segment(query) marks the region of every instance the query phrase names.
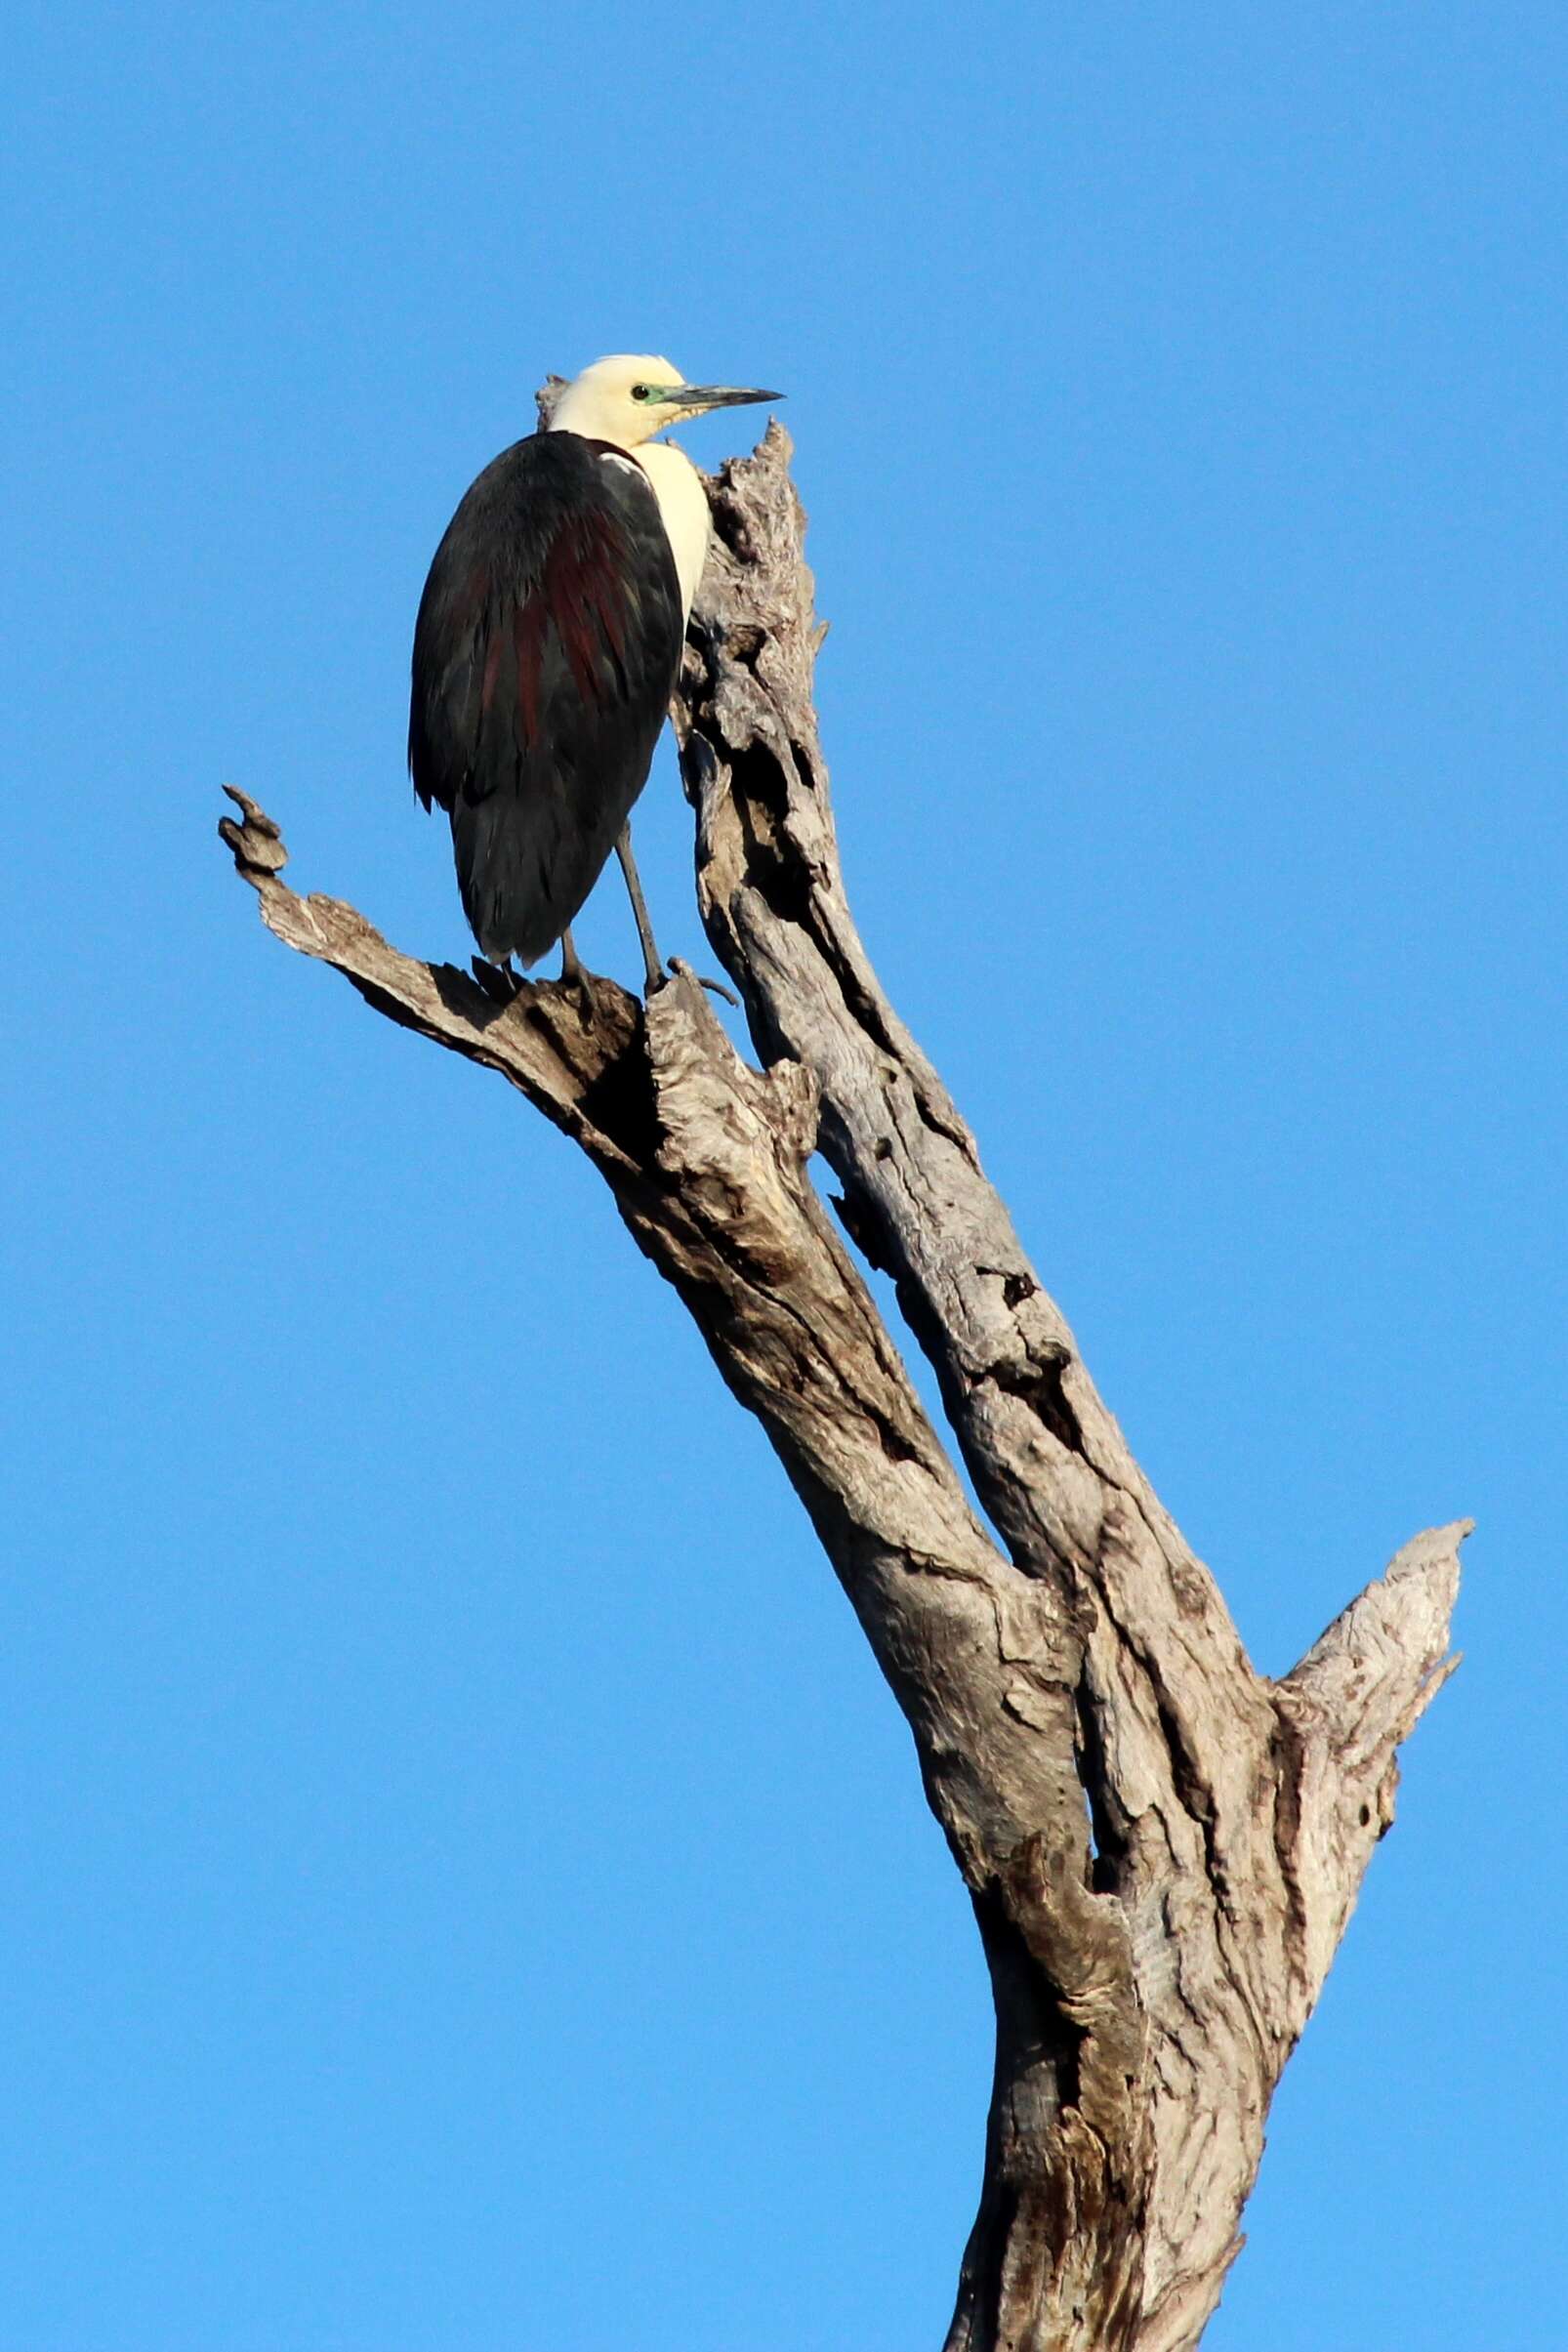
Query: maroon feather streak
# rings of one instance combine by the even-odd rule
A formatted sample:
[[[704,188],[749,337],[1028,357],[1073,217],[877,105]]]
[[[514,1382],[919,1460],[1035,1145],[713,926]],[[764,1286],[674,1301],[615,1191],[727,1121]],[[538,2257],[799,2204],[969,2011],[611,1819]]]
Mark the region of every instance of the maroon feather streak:
[[[608,516],[592,513],[572,519],[552,544],[545,564],[543,585],[577,689],[587,702],[594,698],[601,656],[608,649],[619,668],[625,649],[625,617],[622,582],[626,557],[625,541]]]

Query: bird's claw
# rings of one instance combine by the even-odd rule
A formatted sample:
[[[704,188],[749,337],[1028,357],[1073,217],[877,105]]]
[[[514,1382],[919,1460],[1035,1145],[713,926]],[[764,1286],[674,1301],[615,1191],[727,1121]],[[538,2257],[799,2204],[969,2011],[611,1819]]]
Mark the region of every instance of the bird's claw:
[[[513,1003],[524,983],[514,970],[509,961],[503,965],[496,965],[475,954],[471,959],[471,969],[478,985],[491,1002],[504,1009]]]
[[[585,1029],[594,1027],[596,1006],[590,974],[578,957],[568,929],[562,936],[562,957],[559,983],[562,991],[574,998],[579,1017]]]
[[[715,978],[696,972],[684,959],[671,957],[668,964],[668,970],[673,976],[689,978],[705,989],[721,997],[733,1008],[740,1009],[740,1000],[737,994],[724,983]]]

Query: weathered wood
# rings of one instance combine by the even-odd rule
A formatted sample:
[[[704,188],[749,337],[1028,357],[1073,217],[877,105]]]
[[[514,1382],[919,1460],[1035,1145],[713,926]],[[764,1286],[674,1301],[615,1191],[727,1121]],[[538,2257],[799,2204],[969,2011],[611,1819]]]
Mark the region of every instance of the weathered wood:
[[[764,1425],[911,1724],[927,1791],[972,1898],[995,1990],[997,2052],[980,2206],[966,2252],[946,2352],[1176,2352],[1197,2342],[1233,2257],[1273,2087],[1321,1988],[1375,1842],[1391,1821],[1397,1747],[1444,1679],[1462,1525],[1417,1537],[1280,1683],[1254,1672],[1215,1585],[1149,1489],[983,1171],[970,1130],[878,986],[845,897],[811,691],[818,627],[782,430],[711,485],[718,540],[692,624],[676,718],[696,825],[698,896],[712,945],[740,989],[762,1070],[746,1067],[687,974],[640,1005],[601,979],[588,1009],[557,983],[528,984],[504,1007],[461,971],[399,955],[351,907],[288,889],[276,827],[245,797],[223,830],[276,936],[342,970],[377,1010],[503,1075],[590,1154],[640,1246],[686,1302],[727,1384]],[[946,1415],[998,1542],[977,1521],[855,1267],[805,1173],[816,1144],[845,1187],[840,1217],[856,1248],[893,1277],[902,1313],[935,1368]]]

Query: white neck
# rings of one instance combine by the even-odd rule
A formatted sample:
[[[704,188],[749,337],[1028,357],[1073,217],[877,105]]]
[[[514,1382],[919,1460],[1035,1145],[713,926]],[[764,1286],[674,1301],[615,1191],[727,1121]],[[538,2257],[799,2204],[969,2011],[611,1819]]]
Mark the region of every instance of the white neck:
[[[702,575],[710,539],[710,515],[706,495],[697,472],[681,450],[670,443],[652,441],[628,453],[641,466],[654,491],[675,559],[681,590],[683,621],[688,617]]]

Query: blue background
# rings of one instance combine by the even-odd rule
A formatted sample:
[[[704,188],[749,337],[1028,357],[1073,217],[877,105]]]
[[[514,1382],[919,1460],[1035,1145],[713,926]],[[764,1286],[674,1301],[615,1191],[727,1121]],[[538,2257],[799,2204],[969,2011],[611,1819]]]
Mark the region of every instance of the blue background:
[[[613,349],[665,351],[690,376],[784,385],[826,615],[821,700],[853,903],[888,989],[949,1079],[1132,1443],[1221,1582],[1258,1664],[1279,1672],[1417,1527],[1474,1513],[1459,1633],[1468,1661],[1409,1748],[1401,1811],[1280,2098],[1215,2352],[1412,2352],[1560,2343],[1564,1267],[1563,311],[1568,21],[1557,6],[784,9],[21,6],[9,44],[4,842],[11,1370],[0,1705],[3,1868],[0,2341],[8,2352],[898,2351],[940,2342],[978,2178],[990,2014],[970,1911],[921,1797],[907,1736],[783,1478],[580,1160],[498,1084],[368,1016],[343,984],[268,942],[212,832],[229,777],[281,820],[297,885],[346,894],[413,951],[466,954],[445,842],[403,776],[407,643],[425,563],[471,475],[531,422],[534,383]],[[687,819],[666,749],[638,820],[643,870],[667,950],[696,952]],[[581,928],[589,960],[634,978],[636,940],[613,882]],[[712,464],[751,420],[689,433]]]

